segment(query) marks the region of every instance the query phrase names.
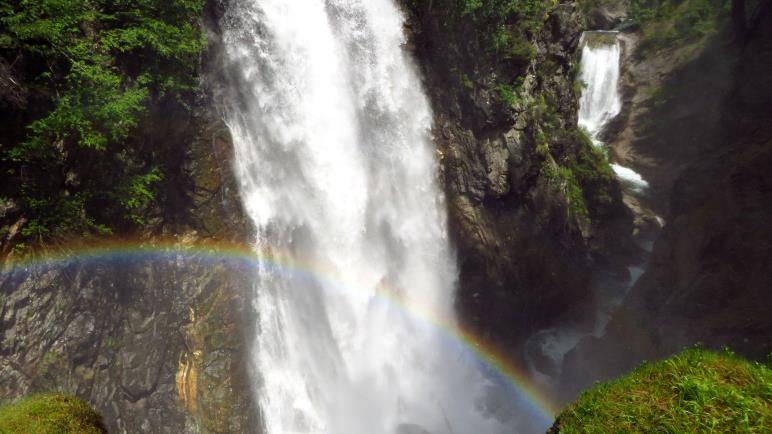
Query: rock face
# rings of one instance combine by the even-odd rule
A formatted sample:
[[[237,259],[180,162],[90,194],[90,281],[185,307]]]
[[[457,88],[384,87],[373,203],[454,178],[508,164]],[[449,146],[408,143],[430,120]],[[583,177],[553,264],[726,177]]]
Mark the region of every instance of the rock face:
[[[516,358],[524,337],[576,307],[593,305],[589,284],[591,270],[601,264],[611,266],[611,252],[626,254],[624,241],[631,230],[631,217],[621,200],[619,189],[612,177],[582,187],[590,218],[573,212],[569,185],[549,175],[568,160],[576,159],[592,145],[567,132],[577,131],[578,88],[574,80],[578,62],[577,49],[584,25],[581,13],[570,4],[556,6],[543,29],[532,38],[536,53],[534,60],[521,72],[510,70],[506,62],[480,60],[483,50],[463,26],[449,27],[440,11],[432,10],[431,1],[419,5],[405,6],[409,13],[409,32],[435,111],[435,139],[445,181],[452,234],[457,245],[460,267],[460,286],[456,302],[464,320],[486,338],[509,348]],[[519,98],[510,106],[495,98],[498,78],[521,76]],[[453,76],[466,77],[458,83]]]
[[[772,186],[768,172],[772,164],[772,80],[768,72],[772,66],[772,14],[767,7],[766,15],[760,15],[744,49],[734,46],[728,30],[720,33],[696,50],[664,53],[628,65],[628,70],[639,73],[649,68],[660,76],[638,75],[655,79],[652,91],[649,81],[643,79],[637,99],[629,100],[629,117],[624,120],[617,151],[652,183],[651,206],[668,221],[654,247],[649,267],[610,324],[606,337],[586,340],[567,356],[564,384],[568,398],[596,380],[610,378],[630,369],[642,360],[663,357],[698,342],[713,348],[729,347],[745,356],[762,359],[772,351],[772,321],[769,314],[772,302],[769,284],[772,274],[770,262],[772,231]],[[676,67],[657,69],[657,65],[669,58]],[[648,124],[641,122],[647,118],[654,121]]]
[[[220,257],[215,246],[208,251],[192,250],[193,246],[226,240],[237,241],[248,234],[229,167],[230,146],[221,128],[216,125],[204,128],[186,156],[193,186],[189,199],[189,222],[155,228],[164,235],[144,235],[142,239],[104,253],[79,259],[71,244],[50,247],[51,252],[71,258],[67,262],[40,260],[19,268],[11,266],[0,274],[0,401],[35,392],[55,390],[76,395],[90,402],[105,418],[111,433],[223,433],[250,432],[256,412],[252,407],[244,334],[250,330],[243,321],[251,294],[250,271],[244,264]],[[141,254],[130,254],[129,249],[139,246],[166,246]]]
[[[591,8],[587,13],[588,28],[594,30],[611,30],[617,28],[625,22],[630,10],[630,0],[621,0],[613,2],[599,2],[600,6]]]
[[[241,291],[246,285],[237,278],[237,271],[226,264],[213,264],[206,258],[150,258],[146,260],[126,261],[95,260],[67,265],[36,266],[5,274],[0,279],[0,289],[3,295],[0,398],[9,399],[35,392],[53,390],[74,394],[90,402],[105,418],[112,433],[244,432],[246,425],[245,417],[250,413],[244,365],[239,353],[244,341],[236,330],[240,307],[245,305]]]

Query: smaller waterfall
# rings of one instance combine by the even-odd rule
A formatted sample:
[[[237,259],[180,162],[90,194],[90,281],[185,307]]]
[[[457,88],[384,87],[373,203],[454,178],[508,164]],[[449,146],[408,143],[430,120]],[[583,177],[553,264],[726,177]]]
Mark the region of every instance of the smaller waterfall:
[[[582,37],[581,79],[585,87],[581,96],[578,124],[587,130],[596,146],[600,147],[604,145],[601,137],[605,126],[621,112],[622,104],[619,88],[621,52],[621,46],[618,36],[618,32],[610,31],[594,31],[586,32]],[[642,176],[630,168],[617,164],[612,164],[612,168],[620,181],[632,194],[642,194],[648,189],[649,184]]]
[[[630,168],[622,166],[618,164],[610,164],[613,170],[621,183],[635,193],[642,193],[649,187],[649,183],[639,174]]]
[[[620,65],[621,49],[616,32],[586,32],[583,36],[583,43],[581,70],[581,79],[585,86],[580,102],[579,119],[579,125],[588,131],[596,145],[600,145],[599,136],[606,124],[620,113],[622,106],[618,85],[620,74]]]

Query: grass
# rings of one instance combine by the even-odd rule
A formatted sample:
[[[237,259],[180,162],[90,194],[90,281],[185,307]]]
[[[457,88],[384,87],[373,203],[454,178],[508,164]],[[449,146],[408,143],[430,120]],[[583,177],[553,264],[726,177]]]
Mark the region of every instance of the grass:
[[[608,383],[600,384],[585,392],[561,414],[551,432],[555,434],[592,433],[759,433],[772,433],[772,370],[767,366],[746,361],[730,353],[715,353],[697,349],[690,349],[667,360],[645,364],[628,375]]]
[[[102,421],[102,417],[85,403],[77,398],[51,394],[33,396],[11,404],[0,406],[0,434],[103,434],[107,433]]]

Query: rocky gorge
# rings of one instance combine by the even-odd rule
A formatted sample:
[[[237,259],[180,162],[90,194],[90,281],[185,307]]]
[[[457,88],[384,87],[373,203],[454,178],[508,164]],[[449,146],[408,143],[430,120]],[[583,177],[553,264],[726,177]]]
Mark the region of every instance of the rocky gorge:
[[[761,167],[768,166],[769,137],[765,125],[769,125],[769,76],[758,72],[769,66],[769,31],[772,27],[768,3],[760,1],[750,22],[754,23],[743,47],[727,26],[710,38],[636,58],[634,46],[630,46],[626,83],[626,111],[609,132],[616,159],[632,163],[653,185],[644,206],[663,216],[666,224],[653,246],[649,266],[614,317],[605,337],[587,339],[567,356],[566,394],[569,398],[592,381],[607,379],[628,370],[644,359],[658,359],[689,345],[699,344],[712,348],[728,348],[759,361],[769,354],[770,321],[764,312],[771,303],[766,283],[769,275],[768,258],[768,193]],[[597,354],[615,354],[602,358]]]

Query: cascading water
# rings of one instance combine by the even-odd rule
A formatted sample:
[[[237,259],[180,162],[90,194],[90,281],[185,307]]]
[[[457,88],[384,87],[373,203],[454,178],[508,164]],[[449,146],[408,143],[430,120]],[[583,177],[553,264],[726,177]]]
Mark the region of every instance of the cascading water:
[[[281,257],[293,267],[261,264],[255,280],[255,304],[259,318],[254,349],[256,392],[266,433],[396,434],[484,433],[513,432],[491,414],[487,399],[491,385],[475,361],[468,358],[458,344],[449,343],[443,331],[425,320],[453,323],[453,290],[457,273],[446,233],[446,218],[430,134],[432,115],[415,70],[404,52],[403,18],[391,0],[231,0],[221,24],[230,90],[223,109],[234,140],[236,168],[246,209],[256,228],[256,250]]]
[[[600,144],[599,135],[606,124],[620,113],[622,105],[618,89],[618,83],[620,75],[620,62],[621,48],[614,32],[586,32],[583,36],[583,45],[581,61],[581,77],[584,87],[580,100],[579,125],[588,131],[596,145]]]
[[[596,146],[603,146],[601,138],[603,130],[609,122],[621,112],[622,104],[619,88],[621,48],[617,32],[611,31],[594,31],[585,33],[582,38],[581,79],[584,85],[580,101],[579,120],[579,125],[587,130]],[[617,164],[611,164],[612,168],[622,183],[636,193],[642,193],[649,187],[648,183],[637,173],[631,169]]]

